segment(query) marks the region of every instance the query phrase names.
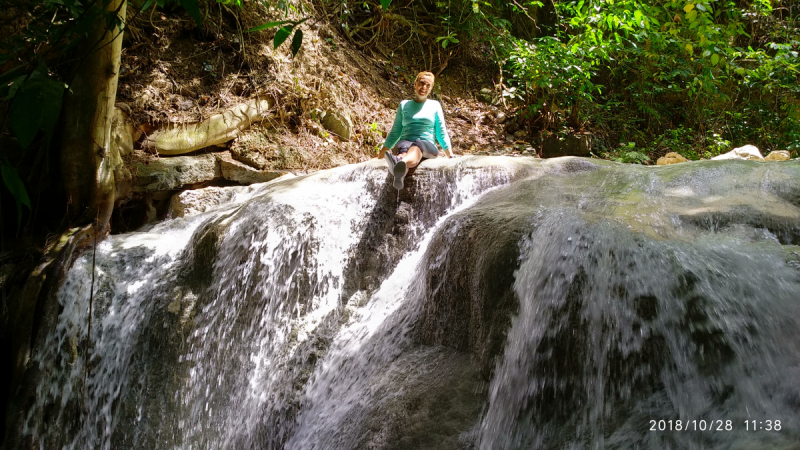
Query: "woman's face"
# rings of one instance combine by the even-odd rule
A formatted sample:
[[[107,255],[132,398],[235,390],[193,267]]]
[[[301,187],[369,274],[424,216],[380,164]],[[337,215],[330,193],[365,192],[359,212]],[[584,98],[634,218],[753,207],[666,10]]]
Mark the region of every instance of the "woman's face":
[[[414,84],[414,88],[417,100],[423,100],[427,98],[431,91],[433,85],[432,80],[428,77],[423,76],[418,79]]]

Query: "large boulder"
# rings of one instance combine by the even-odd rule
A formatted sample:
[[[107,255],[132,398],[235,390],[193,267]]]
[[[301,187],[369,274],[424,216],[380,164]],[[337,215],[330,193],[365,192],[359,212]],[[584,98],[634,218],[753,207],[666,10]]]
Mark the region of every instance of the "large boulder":
[[[752,145],[746,145],[734,149],[724,154],[711,158],[714,160],[736,159],[758,161],[764,161],[764,158],[758,148]]]
[[[217,156],[213,154],[204,154],[196,156],[182,156],[171,158],[164,158],[154,159],[144,162],[139,162],[134,165],[134,191],[141,192],[151,192],[175,189],[184,186],[213,180],[222,176]]]
[[[331,110],[327,110],[321,120],[322,125],[329,131],[338,136],[344,140],[350,140],[353,130],[353,125],[349,116],[342,112]]]
[[[791,159],[790,153],[785,150],[780,150],[776,151],[773,151],[765,157],[765,161],[786,161]]]
[[[680,163],[689,161],[688,159],[677,153],[673,152],[669,152],[664,156],[658,159],[656,165],[666,165]]]

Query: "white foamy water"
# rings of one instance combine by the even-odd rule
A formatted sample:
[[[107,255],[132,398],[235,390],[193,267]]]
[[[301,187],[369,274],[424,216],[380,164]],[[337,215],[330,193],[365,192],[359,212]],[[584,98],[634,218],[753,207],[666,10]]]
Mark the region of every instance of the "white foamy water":
[[[165,222],[143,232],[110,237],[97,248],[89,366],[87,371],[85,353],[93,255],[87,253],[77,260],[57,298],[63,308],[57,327],[34,358],[45,374],[38,388],[36,405],[29,412],[24,433],[33,436],[41,448],[173,447],[178,448],[253,448],[278,447],[295,428],[291,392],[298,377],[288,362],[302,356],[321,332],[334,333],[343,313],[354,313],[332,349],[331,357],[340,359],[357,350],[407,298],[415,297],[406,278],[392,275],[364,308],[342,306],[343,273],[378,198],[377,188],[385,186],[386,171],[367,166],[339,168],[311,176],[252,189],[229,203],[193,217]],[[475,199],[488,186],[505,183],[509,178],[500,168],[480,177],[461,169],[449,180],[421,179],[434,185],[429,194],[444,202],[446,211]],[[413,272],[433,232],[415,221],[410,228],[425,236],[400,263],[395,273]],[[328,357],[320,366],[332,367]]]
[[[376,397],[379,392],[386,389],[382,376],[388,365],[411,345],[410,334],[419,314],[425,295],[424,274],[433,268],[425,267],[426,253],[431,240],[446,220],[475,203],[479,197],[474,190],[475,179],[469,178],[456,185],[455,193],[464,202],[452,209],[424,234],[415,251],[408,252],[363,308],[354,308],[350,321],[336,336],[332,348],[310,384],[304,399],[307,405],[300,413],[298,429],[285,447],[291,449],[351,448],[357,445],[358,432],[365,417],[381,399]],[[388,386],[393,389],[400,386]]]

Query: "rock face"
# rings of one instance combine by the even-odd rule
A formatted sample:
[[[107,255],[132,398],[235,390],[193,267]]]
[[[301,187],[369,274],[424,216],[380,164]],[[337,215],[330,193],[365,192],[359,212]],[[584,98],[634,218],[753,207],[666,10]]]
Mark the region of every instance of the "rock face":
[[[207,147],[221,144],[232,140],[243,130],[247,128],[254,122],[265,119],[272,105],[272,101],[268,99],[256,99],[246,103],[238,105],[224,113],[215,115],[200,123],[185,124],[158,130],[148,135],[143,144],[144,149],[156,151],[162,155],[180,155],[192,152]]]
[[[489,104],[493,103],[493,92],[491,89],[487,88],[482,88],[479,93],[478,95],[478,99],[483,102]]]
[[[207,210],[212,207],[222,203],[231,201],[237,194],[247,189],[244,187],[209,187],[207,188],[183,191],[179,194],[173,196],[170,201],[169,212],[169,217],[187,217]]]
[[[213,154],[205,154],[196,156],[184,156],[151,160],[147,164],[139,163],[134,167],[135,179],[134,190],[140,192],[169,190],[179,188],[185,185],[195,184],[220,178],[222,174],[217,156]]]
[[[800,398],[797,376],[800,353],[800,160],[771,165],[752,161],[709,161],[653,167],[578,158],[468,157],[425,161],[407,180],[405,190],[396,192],[381,160],[252,187],[248,196],[208,189],[206,204],[238,197],[192,219],[166,221],[141,232],[111,237],[96,253],[79,257],[59,294],[59,322],[48,325],[31,358],[31,379],[40,378],[17,403],[27,408],[13,422],[10,448],[60,448],[71,442],[81,448],[179,447],[218,448],[503,448],[794,448],[800,434],[789,427],[781,434],[757,434],[739,425],[724,433],[650,431],[651,420],[683,414],[740,424],[778,410],[783,424],[800,423],[800,412],[790,400]],[[79,371],[84,356],[68,343],[83,341],[90,294],[85,282],[97,271],[90,372]],[[190,194],[184,194],[183,214],[193,214]],[[73,412],[86,403],[86,418]]]
[[[228,151],[218,153],[193,156],[183,156],[151,160],[147,163],[138,163],[134,168],[134,190],[138,192],[153,192],[176,189],[205,182],[224,180],[245,184],[263,183],[289,173],[285,171],[260,171],[234,160]]]
[[[257,183],[261,183],[273,180],[288,173],[287,171],[278,171],[258,170],[233,159],[226,152],[219,157],[219,162],[221,170],[221,174],[224,179],[247,185]]]
[[[680,163],[689,161],[688,159],[677,153],[673,152],[669,152],[664,156],[658,159],[656,165],[666,165]]]
[[[350,140],[353,130],[353,125],[351,119],[346,115],[338,111],[328,110],[321,121],[322,124],[326,129],[335,134],[344,140]]]
[[[734,149],[724,154],[716,156],[712,160],[741,159],[755,161],[765,161],[759,149],[752,145],[746,145]]]
[[[541,144],[541,158],[549,158],[565,156],[589,156],[591,151],[591,146],[592,140],[590,135],[570,135],[565,137],[559,136],[552,136],[543,140]]]

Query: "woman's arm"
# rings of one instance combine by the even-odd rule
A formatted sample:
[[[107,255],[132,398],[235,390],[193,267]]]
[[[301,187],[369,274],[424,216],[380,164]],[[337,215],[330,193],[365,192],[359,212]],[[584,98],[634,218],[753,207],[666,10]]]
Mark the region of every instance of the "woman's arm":
[[[379,153],[377,158],[383,158],[386,151],[394,147],[402,134],[403,128],[403,116],[402,111],[403,103],[402,101],[398,107],[392,128],[387,136]]]
[[[446,128],[443,111],[440,103],[437,102],[437,109],[435,113],[434,126],[434,130],[436,138],[448,157],[452,158],[453,156],[450,139]]]

